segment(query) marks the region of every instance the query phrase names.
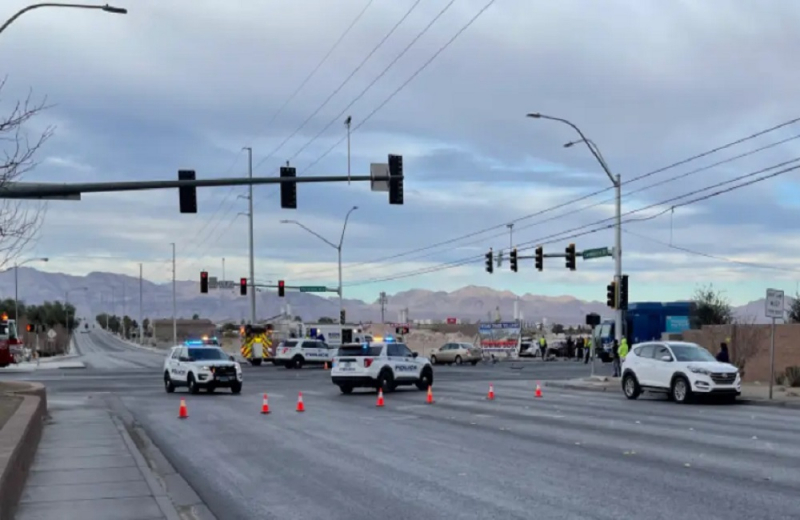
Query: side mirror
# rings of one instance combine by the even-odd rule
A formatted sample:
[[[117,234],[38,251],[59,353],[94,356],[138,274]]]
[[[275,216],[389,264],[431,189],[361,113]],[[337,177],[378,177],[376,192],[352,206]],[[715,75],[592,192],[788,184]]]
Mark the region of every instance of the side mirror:
[[[417,352],[413,352],[412,354],[412,358],[416,358],[418,357],[418,353]]]
[[[235,357],[232,355],[230,355],[229,358],[230,361],[235,361]]]
[[[669,362],[673,361],[672,360],[671,356],[667,355],[665,355],[661,357],[661,361]]]

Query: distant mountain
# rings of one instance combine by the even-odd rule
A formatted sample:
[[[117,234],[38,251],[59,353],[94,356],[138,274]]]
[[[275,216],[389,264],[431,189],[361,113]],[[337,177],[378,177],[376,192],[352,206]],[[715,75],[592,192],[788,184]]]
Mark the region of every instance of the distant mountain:
[[[766,302],[765,298],[762,298],[734,308],[735,315],[746,322],[751,322],[758,324],[766,324],[771,323],[771,319],[765,316]],[[788,312],[794,299],[787,294],[784,300],[784,307],[788,314]]]
[[[595,312],[605,317],[610,315],[609,309],[601,302],[585,302],[570,296],[551,297],[528,294],[521,295],[479,286],[467,286],[452,292],[413,289],[390,295],[386,311],[386,321],[398,321],[400,311],[407,308],[409,319],[443,320],[449,317],[472,321],[486,319],[489,313],[509,319],[513,316],[515,300],[525,320],[538,321],[545,317],[550,323],[576,324],[583,323],[586,313]],[[44,272],[22,266],[19,270],[19,299],[28,303],[38,304],[44,301],[64,300],[68,292],[69,302],[75,305],[80,316],[94,316],[102,312],[126,313],[136,319],[139,313],[139,278],[104,272],[93,272],[83,276]],[[177,315],[189,319],[195,314],[216,320],[240,320],[249,317],[249,298],[240,296],[238,286],[234,290],[212,291],[208,294],[200,294],[198,281],[177,281],[176,286]],[[326,298],[310,293],[289,292],[281,299],[273,292],[259,292],[256,297],[259,319],[280,314],[282,306],[289,304],[291,313],[312,321],[324,316],[334,318],[338,315],[338,299]],[[142,286],[143,316],[153,318],[171,317],[172,313],[172,283],[157,284],[143,279]],[[381,320],[379,302],[344,299],[348,320],[369,321]],[[0,292],[4,298],[14,298],[14,272],[9,270],[0,274]]]

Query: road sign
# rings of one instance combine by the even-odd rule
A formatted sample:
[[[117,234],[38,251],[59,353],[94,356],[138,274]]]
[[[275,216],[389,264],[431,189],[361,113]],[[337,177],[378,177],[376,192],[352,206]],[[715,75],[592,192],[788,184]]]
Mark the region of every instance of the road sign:
[[[217,289],[218,287],[218,279],[219,278],[210,276],[208,279],[208,288],[211,289]]]
[[[766,294],[766,299],[765,316],[769,318],[780,319],[784,318],[784,291],[775,289],[767,289]]]
[[[221,289],[233,289],[234,287],[234,282],[231,280],[224,280],[218,282],[218,287]]]
[[[611,252],[608,247],[603,247],[601,248],[590,249],[582,251],[582,256],[584,260],[604,257],[611,256]]]
[[[370,163],[371,191],[385,192],[389,192],[389,167],[388,163]]]
[[[299,288],[300,292],[325,292],[327,291],[327,287],[323,286],[302,286]]]
[[[51,329],[48,330],[47,335],[49,339],[53,340],[56,338],[56,334],[55,330],[51,328]]]

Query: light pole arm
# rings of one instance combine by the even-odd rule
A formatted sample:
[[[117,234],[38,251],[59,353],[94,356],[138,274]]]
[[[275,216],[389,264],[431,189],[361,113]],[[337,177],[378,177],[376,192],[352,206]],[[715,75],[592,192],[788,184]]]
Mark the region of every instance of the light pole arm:
[[[57,7],[102,10],[108,12],[119,14],[126,14],[128,10],[107,5],[109,4],[101,5],[79,4],[51,3],[38,3],[23,8],[6,21],[0,28],[0,34],[2,32],[22,15],[37,8],[50,7]]]
[[[309,233],[315,236],[321,240],[335,249],[338,249],[338,246],[304,225],[299,222],[295,221],[288,221],[297,225]]]
[[[353,211],[354,211],[358,208],[354,207],[348,211],[345,218],[339,243],[338,249],[341,250],[349,218]]]

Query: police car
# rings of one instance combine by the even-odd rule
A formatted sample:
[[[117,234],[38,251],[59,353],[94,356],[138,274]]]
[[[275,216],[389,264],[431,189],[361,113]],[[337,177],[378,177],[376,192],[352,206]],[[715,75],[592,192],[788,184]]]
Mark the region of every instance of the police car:
[[[171,393],[178,387],[187,387],[190,393],[197,394],[202,387],[210,393],[219,388],[230,388],[232,393],[238,394],[242,391],[243,377],[241,366],[230,356],[220,348],[212,344],[208,344],[207,340],[186,341],[183,345],[172,347],[165,361],[163,377],[166,392]]]
[[[331,375],[333,384],[338,385],[343,394],[350,394],[354,388],[379,388],[386,392],[390,392],[402,385],[414,385],[420,390],[427,390],[433,382],[433,370],[429,360],[410,350],[405,344],[397,342],[390,338],[373,338],[378,341],[355,344],[347,344],[340,347],[334,360]]]
[[[328,345],[323,341],[317,339],[301,338],[283,340],[275,350],[274,365],[284,365],[287,369],[294,368],[300,369],[305,363],[314,364],[332,363],[337,348]]]

